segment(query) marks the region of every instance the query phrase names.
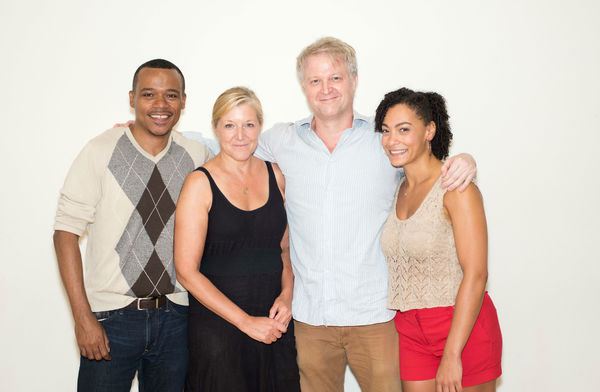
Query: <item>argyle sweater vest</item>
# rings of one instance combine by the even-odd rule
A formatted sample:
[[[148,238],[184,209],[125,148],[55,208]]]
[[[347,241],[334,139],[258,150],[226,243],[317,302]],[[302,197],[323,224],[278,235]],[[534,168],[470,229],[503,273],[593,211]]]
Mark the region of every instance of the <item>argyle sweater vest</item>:
[[[128,128],[116,128],[107,131],[88,143],[75,161],[68,175],[59,200],[54,230],[64,230],[81,236],[87,230],[88,234],[84,266],[86,292],[93,311],[113,310],[126,306],[136,298],[166,295],[175,302],[185,305],[187,300],[185,290],[176,280],[173,256],[174,213],[180,190],[187,175],[207,160],[210,154],[202,144],[185,138],[177,134],[173,134],[164,150],[156,156],[151,156],[139,146]]]

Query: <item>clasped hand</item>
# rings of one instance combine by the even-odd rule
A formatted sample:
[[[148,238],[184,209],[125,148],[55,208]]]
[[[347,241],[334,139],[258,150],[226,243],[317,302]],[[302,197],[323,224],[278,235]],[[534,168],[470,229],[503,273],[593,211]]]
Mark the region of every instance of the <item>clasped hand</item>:
[[[277,320],[266,317],[259,317],[249,316],[249,317],[243,332],[253,339],[266,344],[270,344],[281,338],[282,334],[286,332],[287,328],[284,324]]]
[[[291,295],[282,292],[275,300],[269,312],[269,317],[250,317],[247,323],[247,327],[244,331],[247,335],[256,340],[266,344],[270,344],[281,338],[282,334],[287,332],[287,328],[292,317],[291,308]]]

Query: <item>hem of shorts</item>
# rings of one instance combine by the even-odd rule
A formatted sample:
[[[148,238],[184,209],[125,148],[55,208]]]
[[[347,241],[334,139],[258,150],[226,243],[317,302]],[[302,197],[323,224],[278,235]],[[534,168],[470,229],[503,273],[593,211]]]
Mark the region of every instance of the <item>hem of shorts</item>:
[[[494,380],[500,377],[502,373],[501,367],[502,366],[498,365],[487,368],[487,369],[472,375],[467,376],[463,376],[462,385],[464,387],[468,387]],[[434,379],[436,379],[437,367],[434,372],[424,370],[419,374],[411,377],[407,377],[400,375],[401,380],[406,381],[424,381]],[[418,368],[412,368],[411,371],[414,375],[414,371]]]
[[[406,381],[424,381],[428,380],[435,379],[437,371],[437,367],[433,372],[423,369],[418,375],[414,375],[415,374],[415,370],[420,368],[414,367],[416,368],[411,368],[410,371],[413,375],[414,376],[410,377],[407,377],[402,375],[402,371],[400,371],[400,376],[401,380]]]
[[[470,375],[466,377],[463,377],[462,384],[463,387],[469,387],[477,385],[491,381],[496,379],[500,377],[502,373],[501,366],[497,365],[489,368],[476,374]]]

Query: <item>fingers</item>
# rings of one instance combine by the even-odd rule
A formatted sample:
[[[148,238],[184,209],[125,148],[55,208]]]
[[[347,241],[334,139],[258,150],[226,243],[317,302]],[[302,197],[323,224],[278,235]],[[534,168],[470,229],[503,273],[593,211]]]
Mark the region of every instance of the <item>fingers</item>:
[[[442,187],[452,191],[458,187],[460,191],[464,191],[476,175],[477,170],[476,168],[476,164],[472,156],[468,154],[461,154],[457,156],[449,158],[443,165],[441,170],[442,174]]]
[[[98,361],[103,359],[106,360],[111,360],[110,351],[108,344],[108,338],[106,341],[98,344],[94,344],[85,346],[80,346],[80,352],[82,356],[90,360],[96,360]]]
[[[436,382],[436,392],[463,392],[462,386],[460,382],[458,383],[448,383]]]
[[[113,128],[124,127],[129,127],[134,124],[134,121],[132,120],[130,120],[124,123],[117,123],[113,125]]]
[[[291,309],[289,307],[286,303],[278,298],[275,301],[269,312],[269,318],[276,320],[283,324],[287,328],[288,325],[292,317]]]
[[[287,331],[287,325],[289,324],[284,322],[278,321],[278,327],[277,325],[278,331],[280,331],[282,333],[286,333]]]
[[[274,319],[272,318],[276,318],[277,310],[279,306],[279,305],[276,301],[270,309],[269,312],[269,318]]]
[[[461,185],[463,185],[464,181],[462,177],[458,178],[458,179],[451,181],[448,182],[447,189],[448,191],[452,191]],[[466,189],[466,186],[465,187]]]
[[[441,383],[436,380],[436,392],[443,392],[443,387]]]
[[[274,318],[276,320],[287,326],[292,316],[291,311],[285,307],[281,307],[278,311]]]
[[[473,172],[472,174],[468,174],[463,183],[458,187],[458,191],[461,192],[462,192],[467,189],[467,188],[473,180],[475,176],[475,175]]]
[[[449,166],[445,176],[443,176],[442,181],[442,186],[446,186],[447,187],[453,183],[459,177],[461,173],[464,169],[460,164],[460,161],[456,158],[454,162],[451,166]]]
[[[281,313],[277,313],[279,314],[275,317],[275,320],[279,321],[282,324],[287,328],[291,319],[291,313],[285,314]]]
[[[278,338],[281,337],[281,334],[287,332],[287,326],[284,322],[280,321],[275,318],[276,319],[271,319],[272,323],[270,327],[277,333],[279,334]]]
[[[91,359],[88,355],[86,348],[82,346],[79,346],[81,356],[87,358],[87,359]]]
[[[463,392],[462,384],[461,380],[457,380],[451,381],[450,379],[442,380],[437,380],[436,378],[436,392]]]
[[[90,360],[96,360],[98,361],[104,359],[111,359],[103,344],[99,345],[94,345],[80,346],[80,352],[82,356]]]
[[[470,172],[468,168],[464,167],[458,167],[457,165],[453,165],[449,170],[446,176],[442,180],[442,187],[448,189],[449,192],[455,189],[460,186],[462,186],[464,191],[469,184],[475,173]]]
[[[444,162],[442,166],[441,171],[442,178],[446,177],[449,169],[454,159],[452,156],[451,158],[449,158]]]
[[[250,337],[258,341],[268,344],[275,342],[278,339],[282,337],[283,333],[287,332],[287,325],[277,320],[265,317],[253,317],[250,325],[246,332]]]
[[[274,333],[275,337],[278,339],[282,337],[282,332],[286,332],[280,329],[276,329]],[[285,326],[284,328],[282,323],[281,326],[281,327],[285,329]]]
[[[102,357],[105,360],[111,360],[110,352],[109,341],[106,335],[105,331],[102,332],[104,332],[102,345],[100,346]]]
[[[95,346],[93,349],[93,359],[99,361],[103,359],[102,351],[101,350],[101,346]]]
[[[75,333],[80,351],[82,356],[90,360],[111,360],[109,340],[104,329],[92,314],[90,312],[90,317],[84,317],[81,322],[76,322]]]
[[[275,328],[269,331],[263,339],[260,340],[264,343],[269,344],[270,344],[274,342],[282,336],[282,332],[279,329]]]

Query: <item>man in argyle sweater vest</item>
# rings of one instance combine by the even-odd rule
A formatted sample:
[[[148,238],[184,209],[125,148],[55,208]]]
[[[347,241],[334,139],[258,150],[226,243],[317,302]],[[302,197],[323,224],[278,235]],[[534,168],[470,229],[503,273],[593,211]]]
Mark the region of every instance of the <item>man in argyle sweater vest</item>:
[[[180,190],[187,175],[211,156],[202,143],[190,140],[172,131],[185,105],[185,82],[181,72],[174,64],[158,58],[141,65],[135,73],[129,102],[137,115],[133,126],[110,129],[90,141],[81,152],[71,167],[60,195],[54,228],[54,243],[62,279],[69,298],[75,324],[75,332],[81,355],[78,383],[78,391],[129,391],[137,370],[140,391],[182,391],[187,365],[187,293],[177,281],[173,260],[173,239],[174,213]],[[87,231],[88,235],[84,265],[77,241]]]

